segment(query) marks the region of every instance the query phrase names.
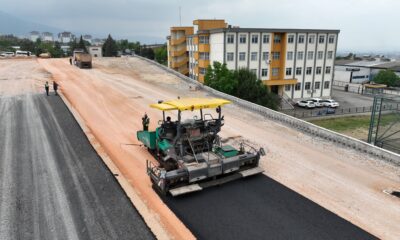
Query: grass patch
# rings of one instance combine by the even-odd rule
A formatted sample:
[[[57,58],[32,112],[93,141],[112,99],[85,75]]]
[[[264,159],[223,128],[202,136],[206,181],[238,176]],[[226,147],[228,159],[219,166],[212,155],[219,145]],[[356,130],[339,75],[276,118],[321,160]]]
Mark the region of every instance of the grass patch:
[[[363,128],[364,129],[369,129],[370,123],[370,116],[352,116],[350,117],[345,117],[329,119],[317,120],[312,120],[308,122],[310,122],[321,127],[329,129],[335,131],[340,132],[357,129]],[[380,124],[383,126],[387,125],[394,121],[399,119],[399,114],[385,114],[387,115],[382,115]]]

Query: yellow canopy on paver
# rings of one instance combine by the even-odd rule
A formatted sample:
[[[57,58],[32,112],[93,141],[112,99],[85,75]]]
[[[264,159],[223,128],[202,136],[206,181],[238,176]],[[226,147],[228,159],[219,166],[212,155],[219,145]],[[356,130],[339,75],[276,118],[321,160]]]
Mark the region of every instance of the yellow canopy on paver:
[[[214,98],[184,98],[180,99],[177,99],[155,104],[151,104],[150,107],[158,109],[164,111],[176,110],[185,111],[189,110],[191,111],[199,109],[214,108],[227,104],[232,103],[229,101],[224,99]]]

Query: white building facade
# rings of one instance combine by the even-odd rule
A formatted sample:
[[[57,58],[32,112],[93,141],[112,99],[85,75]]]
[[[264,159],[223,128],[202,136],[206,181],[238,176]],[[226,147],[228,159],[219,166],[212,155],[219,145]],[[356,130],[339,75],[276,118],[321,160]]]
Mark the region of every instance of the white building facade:
[[[334,72],[334,62],[336,54],[339,30],[286,29],[264,29],[230,27],[226,28],[214,29],[206,31],[199,31],[195,34],[187,37],[187,47],[189,58],[189,76],[194,79],[203,80],[207,65],[217,61],[226,64],[229,70],[247,68],[256,74],[273,92],[291,99],[298,99],[314,97],[330,97]]]

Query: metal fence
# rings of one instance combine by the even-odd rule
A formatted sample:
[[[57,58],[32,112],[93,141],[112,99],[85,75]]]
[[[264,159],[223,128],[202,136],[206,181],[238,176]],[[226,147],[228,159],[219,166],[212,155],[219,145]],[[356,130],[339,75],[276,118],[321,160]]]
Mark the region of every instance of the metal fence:
[[[398,108],[396,111],[394,111],[389,115],[381,113],[384,111],[384,107],[388,102],[391,103],[396,102],[400,105],[400,97],[390,97],[376,96],[374,99],[374,104],[372,109],[370,125],[368,138],[368,142],[382,148],[398,153],[400,153],[400,112]]]
[[[317,108],[310,110],[297,109],[291,110],[285,110],[281,112],[283,112],[294,117],[304,119],[302,118],[324,117],[324,116],[343,115],[356,114],[367,113],[372,112],[373,107],[371,106],[368,106],[364,107],[342,108],[333,109],[335,108]],[[400,111],[400,104],[398,103],[388,103],[382,106],[382,111]]]
[[[365,92],[365,88],[363,91],[363,88],[362,84],[357,84],[346,82],[334,80],[332,86],[336,89],[349,92],[360,94],[368,94],[368,92]],[[395,95],[400,96],[400,90],[392,89],[383,89],[382,92],[382,94],[391,95]]]

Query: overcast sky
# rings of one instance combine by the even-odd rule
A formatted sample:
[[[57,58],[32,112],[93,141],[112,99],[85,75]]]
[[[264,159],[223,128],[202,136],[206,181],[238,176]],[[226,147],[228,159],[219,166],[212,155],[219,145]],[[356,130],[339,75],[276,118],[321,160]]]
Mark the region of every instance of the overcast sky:
[[[182,25],[192,25],[192,19],[211,18],[225,19],[229,24],[242,27],[273,28],[312,28],[335,29],[341,30],[339,40],[339,50],[372,51],[400,51],[400,33],[398,25],[399,20],[400,1],[396,0],[267,0],[204,0],[200,1],[184,0],[46,0],[0,0],[1,10],[23,19],[60,28],[66,30],[101,35],[111,34],[132,39],[136,36],[144,36],[162,40],[168,35],[169,27],[175,25],[179,25],[179,6],[181,6],[182,20]]]

